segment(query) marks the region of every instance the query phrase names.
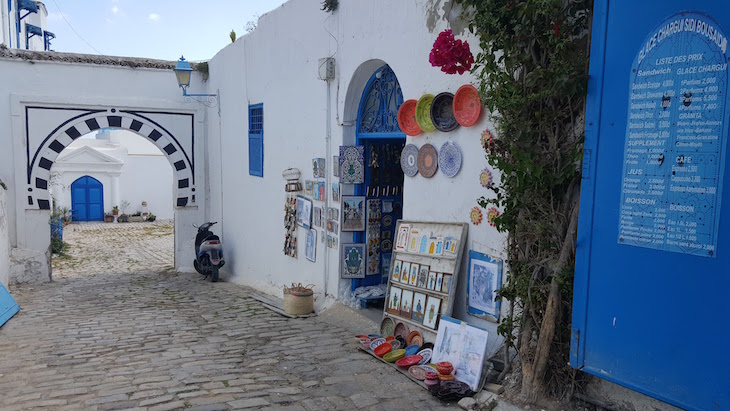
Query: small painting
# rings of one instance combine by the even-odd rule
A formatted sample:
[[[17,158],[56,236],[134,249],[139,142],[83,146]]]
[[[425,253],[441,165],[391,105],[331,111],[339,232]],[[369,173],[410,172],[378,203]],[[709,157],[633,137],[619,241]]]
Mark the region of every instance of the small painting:
[[[340,182],[347,184],[362,184],[364,181],[364,146],[340,146],[339,157]]]
[[[445,275],[442,273],[438,273],[437,275],[435,289],[436,291],[440,291],[442,288],[443,276]]]
[[[338,177],[340,176],[340,172],[339,165],[340,164],[339,160],[339,156],[333,156],[333,175],[334,177]]]
[[[425,310],[426,306],[426,295],[421,293],[416,292],[413,299],[411,319],[420,323],[422,323],[424,319]]]
[[[438,256],[439,256],[443,255],[444,251],[444,237],[437,237],[436,240],[436,250],[434,254]]]
[[[428,278],[427,287],[426,288],[430,290],[435,290],[436,279],[437,277],[437,273],[433,271],[430,271],[429,274]]]
[[[430,255],[435,255],[436,251],[436,238],[434,237],[430,237],[428,240],[428,249],[427,253]]]
[[[339,183],[332,183],[332,200],[335,202],[339,202],[340,200],[340,192]]]
[[[365,231],[365,196],[342,196],[342,231]]]
[[[390,270],[391,260],[389,256],[386,259],[385,255],[382,261],[382,269],[381,271],[382,275],[381,279],[381,283],[386,283],[388,274],[390,273]]]
[[[313,191],[314,181],[310,180],[305,180],[305,195],[313,196]]]
[[[393,272],[391,278],[393,281],[398,282],[400,281],[400,276],[402,261],[398,260],[396,260],[393,266]]]
[[[313,221],[312,226],[322,227],[322,207],[314,207],[313,210]]]
[[[423,236],[422,234],[419,244],[419,248],[418,252],[424,254],[428,253],[428,236],[424,234]]]
[[[402,265],[400,282],[403,283],[407,284],[409,283],[410,273],[410,269],[411,263],[409,262],[403,262]]]
[[[318,199],[320,201],[325,201],[326,199],[326,186],[325,182],[321,181],[317,183]]]
[[[309,229],[307,233],[306,242],[305,255],[307,259],[312,262],[316,261],[317,237],[317,231],[314,229]]]
[[[297,196],[296,204],[297,216],[297,223],[304,228],[307,229],[311,228],[312,204],[311,199],[301,196]]]
[[[441,292],[445,293],[449,293],[450,291],[451,283],[452,279],[452,275],[448,274],[444,274],[442,283]]]
[[[341,249],[341,278],[365,278],[365,244],[357,244],[349,243],[343,245]]]
[[[319,195],[318,183],[317,181],[313,181],[313,191],[312,196],[313,200],[318,201],[320,200]]]
[[[447,361],[453,364],[455,379],[466,384],[473,390],[478,391],[482,380],[483,367],[486,355],[488,338],[488,332],[459,320],[444,316],[440,322],[431,361],[435,363]]]
[[[405,251],[407,246],[410,233],[410,224],[401,224],[398,229],[398,233],[395,246],[395,251]]]
[[[428,279],[428,274],[430,270],[430,267],[425,265],[421,265],[418,277],[418,281],[417,286],[421,288],[426,288]]]
[[[502,264],[501,260],[491,258],[487,255],[471,250],[469,253],[469,276],[467,284],[468,309],[468,313],[474,316],[497,320],[499,319],[500,303],[497,297],[501,283],[502,271]]]
[[[327,245],[329,248],[336,249],[338,248],[338,237],[328,234],[327,237]]]
[[[432,329],[436,329],[441,303],[441,299],[432,296],[428,296],[427,299],[426,310],[424,316],[423,324],[424,326]]]
[[[416,263],[412,263],[411,266],[409,282],[410,285],[415,286],[417,285],[419,273],[420,265]]]
[[[420,235],[419,230],[412,228],[411,230],[408,248],[408,252],[416,253],[419,249]]]
[[[413,291],[403,289],[402,292],[401,298],[400,315],[407,318],[411,318],[411,314],[413,301]]]
[[[390,293],[388,297],[388,306],[387,310],[389,313],[399,315],[400,313],[400,304],[402,290],[397,287],[390,287]]]
[[[327,217],[328,219],[336,221],[339,221],[339,209],[331,207],[329,209],[328,207]]]
[[[314,158],[312,161],[313,173],[313,177],[316,178],[324,178],[326,177],[326,173],[325,168],[326,168],[325,159],[323,158]]]
[[[339,225],[337,221],[329,220],[327,220],[327,231],[334,233],[338,233]]]

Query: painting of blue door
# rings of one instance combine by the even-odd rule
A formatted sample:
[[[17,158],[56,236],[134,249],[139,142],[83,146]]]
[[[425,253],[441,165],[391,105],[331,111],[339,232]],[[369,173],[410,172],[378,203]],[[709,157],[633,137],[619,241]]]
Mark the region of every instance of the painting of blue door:
[[[73,182],[71,186],[72,204],[72,209],[73,219],[77,221],[103,221],[104,217],[103,190],[103,185],[97,180],[90,176],[83,176]]]

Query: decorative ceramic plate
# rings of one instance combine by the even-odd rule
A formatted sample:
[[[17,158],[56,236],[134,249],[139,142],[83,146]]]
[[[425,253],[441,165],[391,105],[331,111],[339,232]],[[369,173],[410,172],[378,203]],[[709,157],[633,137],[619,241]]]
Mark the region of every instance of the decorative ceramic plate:
[[[413,344],[406,347],[405,348],[406,352],[406,356],[413,355],[415,355],[418,351],[420,347],[417,345]]]
[[[484,188],[487,188],[491,186],[493,182],[493,177],[491,172],[488,167],[487,169],[486,166],[481,172],[479,177],[480,183]]]
[[[373,350],[379,346],[386,343],[386,340],[383,338],[379,338],[374,340],[370,343],[370,349]]]
[[[392,241],[388,239],[381,241],[381,250],[385,252],[391,251],[392,249]]]
[[[396,339],[389,341],[389,343],[392,347],[392,350],[395,350],[401,348],[402,345],[400,341]]]
[[[422,356],[422,359],[419,364],[423,365],[428,363],[430,360],[432,356],[432,349],[430,348],[425,348],[427,349],[423,349],[417,353],[418,355]]]
[[[386,354],[392,351],[392,347],[391,343],[383,343],[375,348],[373,351],[374,354],[379,357],[383,357]]]
[[[469,84],[467,84],[460,87],[454,95],[453,106],[454,116],[457,122],[463,126],[469,127],[475,124],[479,118],[481,111],[481,103],[478,91],[475,87]]]
[[[438,131],[447,132],[454,131],[459,125],[454,116],[453,109],[454,94],[448,92],[444,92],[437,95],[434,99],[431,106],[430,113],[432,122]]]
[[[389,317],[385,317],[382,321],[380,327],[380,331],[382,335],[389,336],[393,336],[394,334],[395,323],[393,319]]]
[[[397,366],[406,368],[415,365],[417,365],[422,358],[421,356],[417,355],[409,355],[411,356],[406,356],[396,361]]]
[[[395,327],[394,331],[394,335],[397,337],[401,336],[404,340],[408,334],[408,330],[405,324],[401,322],[398,322]]]
[[[368,337],[373,339],[377,339],[383,337],[379,334],[368,334]]]
[[[420,334],[412,338],[412,340],[411,343],[417,345],[421,346],[423,342],[423,338]]]
[[[442,146],[439,152],[438,159],[439,167],[444,175],[451,178],[458,174],[462,164],[462,155],[459,146],[452,142],[445,142]]]
[[[390,352],[384,355],[383,358],[386,361],[392,363],[404,357],[405,355],[405,350],[403,349],[399,349]]]
[[[388,227],[389,227],[392,225],[393,221],[393,217],[390,215],[385,215],[384,217],[383,215],[382,222],[383,226]]]
[[[401,131],[410,136],[415,136],[421,134],[422,130],[419,126],[416,120],[416,110],[417,100],[413,99],[409,99],[402,104],[398,111],[397,120]]]
[[[419,366],[413,366],[408,369],[410,375],[414,378],[418,380],[423,381],[425,378],[426,372],[427,372],[423,367]]]
[[[418,172],[418,166],[417,162],[419,150],[415,145],[411,144],[407,144],[402,150],[400,162],[401,162],[401,167],[405,175],[411,177],[415,176]]]
[[[435,148],[430,144],[424,144],[419,150],[418,154],[417,163],[419,173],[425,177],[428,178],[432,177],[435,174],[438,167],[438,156]]]
[[[421,129],[425,132],[431,132],[437,130],[433,123],[431,119],[430,109],[434,98],[434,94],[424,94],[418,101],[416,107],[416,111],[415,115],[417,123]]]
[[[421,335],[420,331],[414,330],[410,332],[407,337],[406,340],[409,345],[415,344],[417,343],[413,342],[413,339],[418,336],[419,338]],[[420,342],[418,345],[419,345],[420,348]]]

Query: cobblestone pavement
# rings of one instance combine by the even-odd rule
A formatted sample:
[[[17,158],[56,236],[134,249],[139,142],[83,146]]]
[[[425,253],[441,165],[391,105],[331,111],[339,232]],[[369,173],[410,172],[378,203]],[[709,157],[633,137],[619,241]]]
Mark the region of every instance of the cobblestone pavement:
[[[108,268],[110,272],[73,273],[69,266],[58,270],[64,273],[51,283],[17,286],[11,289],[22,310],[0,329],[0,409],[9,411],[28,409],[80,410],[174,410],[278,409],[283,410],[424,410],[455,409],[454,405],[441,403],[403,375],[356,349],[352,341],[353,332],[324,320],[327,316],[304,319],[288,319],[275,314],[250,297],[251,289],[228,283],[209,283],[196,274],[177,274],[169,270],[128,272],[107,261],[99,266]],[[119,244],[124,232],[110,236],[110,242]],[[93,226],[84,226],[79,234]]]
[[[104,275],[108,273],[130,273],[142,271],[160,272],[174,269],[174,227],[172,219],[152,222],[134,223],[87,223],[71,224],[64,227],[64,240],[68,245],[65,255],[61,257],[54,255],[52,261],[53,270],[52,279],[58,279]]]

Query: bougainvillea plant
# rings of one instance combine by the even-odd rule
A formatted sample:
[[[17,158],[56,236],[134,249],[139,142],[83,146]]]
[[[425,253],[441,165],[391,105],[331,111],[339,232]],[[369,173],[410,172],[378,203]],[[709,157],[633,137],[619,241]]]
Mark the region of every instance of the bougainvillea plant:
[[[474,57],[470,50],[468,42],[455,39],[452,30],[448,29],[441,32],[434,43],[432,50],[429,56],[429,61],[433,67],[440,67],[442,72],[449,74],[462,74],[470,70],[475,61]]]

